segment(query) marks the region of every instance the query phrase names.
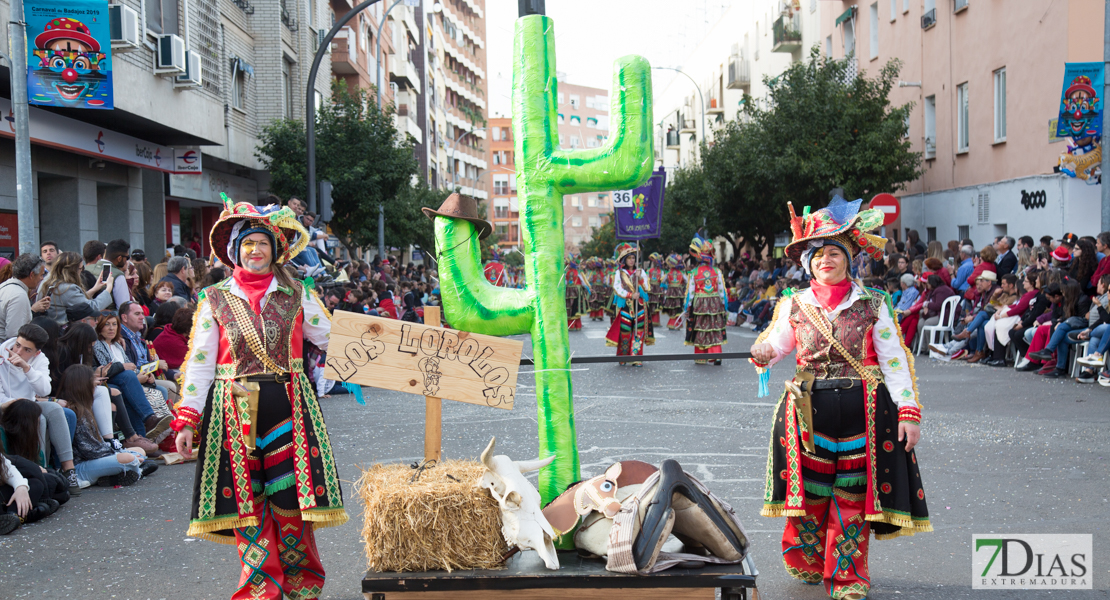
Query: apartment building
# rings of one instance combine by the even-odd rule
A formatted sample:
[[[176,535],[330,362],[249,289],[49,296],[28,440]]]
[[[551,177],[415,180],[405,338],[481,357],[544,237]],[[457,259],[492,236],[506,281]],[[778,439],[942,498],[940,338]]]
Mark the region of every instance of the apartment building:
[[[862,71],[872,74],[893,58],[902,61],[901,82],[890,92],[893,105],[914,104],[909,120],[909,138],[914,150],[923,154],[924,175],[896,194],[902,198],[901,218],[888,233],[903,240],[907,229],[916,229],[924,240],[972,239],[979,247],[999,235],[1061,236],[1065,232],[1091,236],[1099,231],[1100,187],[1052,171],[1068,143],[1054,134],[1066,62],[1102,61],[1104,3],[1097,0],[1034,0],[1002,3],[971,0],[849,0],[841,3],[821,2],[820,27],[825,52],[835,58],[851,57]]]
[[[521,242],[515,168],[515,152],[511,118],[490,118],[489,123],[490,132],[488,162],[490,166],[488,173],[491,183],[491,194],[489,202],[485,204],[487,216],[494,225],[495,232],[499,237],[499,246],[509,249],[518,249]]]
[[[558,103],[557,116],[558,121],[559,145],[562,149],[574,150],[600,147],[606,142],[609,134],[609,91],[565,82],[565,75],[559,74],[557,99]],[[585,193],[564,196],[564,233],[567,252],[576,252],[582,243],[591,239],[593,230],[609,221],[612,211],[609,193]]]
[[[744,93],[751,95],[753,102],[766,103],[768,90],[763,78],[773,79],[792,64],[807,57],[811,48],[819,42],[819,11],[822,6],[840,3],[814,0],[750,0],[732,3],[688,56],[678,58],[675,64],[654,65],[653,78],[661,84],[655,100],[656,136],[656,164],[671,169],[696,162],[699,158],[699,139],[712,142],[715,129],[740,115]],[[666,67],[682,69],[680,74]]]
[[[424,137],[417,147],[417,155],[431,186],[438,189],[459,189],[463,193],[485,201],[489,198],[484,174],[487,169],[488,137],[487,107],[488,85],[486,72],[485,25],[485,0],[440,0],[434,4],[424,3],[424,87],[426,91],[422,101]]]
[[[111,43],[115,109],[110,111],[54,107],[31,107],[32,163],[38,238],[55,240],[63,250],[79,250],[86,240],[124,238],[156,258],[165,245],[200,236],[207,252],[208,233],[220,210],[221,191],[234,199],[254,201],[267,190],[268,177],[254,153],[261,128],[276,118],[303,116],[308,71],[321,29],[329,23],[328,5],[322,0],[116,0],[114,10],[124,11],[131,26],[114,30]],[[8,128],[3,129],[0,155],[0,222],[15,217],[14,149]],[[327,72],[318,77],[313,95],[318,103],[329,94]],[[0,16],[9,19],[10,3],[0,0]],[[7,47],[7,29],[0,33],[0,43]],[[9,99],[0,99],[7,115]],[[32,43],[36,32],[27,32]]]

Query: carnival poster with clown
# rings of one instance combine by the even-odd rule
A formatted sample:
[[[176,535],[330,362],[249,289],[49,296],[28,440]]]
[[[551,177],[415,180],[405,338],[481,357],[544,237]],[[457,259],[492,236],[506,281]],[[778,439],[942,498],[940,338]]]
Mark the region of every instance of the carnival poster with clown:
[[[110,26],[107,0],[26,0],[25,7],[28,43],[28,101],[32,104],[70,108],[97,109],[113,109]]]
[[[1101,140],[1103,125],[1103,101],[1098,92],[1104,88],[1104,65],[1101,61],[1080,63],[1066,63],[1055,136],[1071,138],[1067,150],[1060,156],[1057,170],[1071,177],[1076,177],[1091,185],[1101,182]]]

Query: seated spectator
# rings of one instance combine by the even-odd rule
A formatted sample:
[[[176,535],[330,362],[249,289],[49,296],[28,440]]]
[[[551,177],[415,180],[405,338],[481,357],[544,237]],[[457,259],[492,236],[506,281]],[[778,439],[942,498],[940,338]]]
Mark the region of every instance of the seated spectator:
[[[59,461],[72,493],[79,494],[73,461],[72,436],[69,423],[73,416],[72,411],[54,402],[46,400],[51,388],[49,360],[39,351],[49,340],[47,333],[40,327],[29,323],[20,329],[17,336],[0,344],[0,354],[5,360],[0,366],[0,409],[12,401],[18,399],[37,400],[41,409],[40,430],[45,432],[42,451],[45,457],[53,447],[55,458]]]
[[[70,497],[66,480],[55,471],[47,469],[47,459],[41,449],[45,444],[45,434],[40,426],[42,411],[40,404],[32,400],[20,399],[8,404],[0,414],[0,448],[13,462],[22,475],[32,482],[31,491],[32,502],[39,510],[25,521],[31,522],[54,512],[58,506],[67,502]]]
[[[86,293],[81,280],[81,257],[74,252],[63,252],[57,258],[53,268],[45,280],[39,285],[39,298],[50,297],[50,304],[45,313],[60,325],[67,323],[67,309],[78,308],[86,312],[98,313],[112,305],[111,289],[114,282],[113,277],[110,273],[106,282],[97,277],[95,283]]]
[[[183,299],[187,302],[192,302],[195,298],[188,281],[193,275],[193,266],[190,260],[183,256],[175,256],[168,261],[167,266],[167,275],[159,281],[172,283],[173,289],[173,296],[179,297]]]
[[[77,415],[74,442],[78,478],[84,484],[96,483],[103,478],[108,478],[100,482],[112,486],[129,486],[158,469],[156,465],[145,463],[146,455],[141,448],[132,448],[119,452],[94,432],[98,430],[92,410],[94,370],[86,365],[77,364],[67,368],[60,384],[62,392],[69,398]]]
[[[19,528],[22,524],[35,522],[56,511],[61,502],[55,499],[51,492],[57,485],[52,474],[45,473],[37,464],[15,455],[7,456],[0,454],[0,535],[6,535]],[[58,496],[68,500],[68,493],[62,491]]]
[[[1092,285],[1091,278],[1097,270],[1099,261],[1094,244],[1084,239],[1079,239],[1076,244],[1073,253],[1073,259],[1068,273],[1070,277],[1079,283],[1084,294],[1089,295],[1096,295],[1097,279]]]
[[[119,318],[128,362],[134,363],[140,368],[154,362],[159,362],[152,374],[154,378],[153,385],[168,391],[168,398],[172,405],[177,401],[177,384],[173,380],[176,374],[167,374],[168,366],[165,360],[160,360],[151,342],[144,339],[143,335],[146,325],[146,321],[141,304],[137,302],[126,302],[120,308]]]
[[[997,252],[991,244],[983,247],[975,261],[975,266],[968,278],[969,286],[963,294],[963,298],[972,303],[978,300],[978,293],[977,288],[974,284],[985,271],[989,271],[994,272],[997,280],[997,267],[994,261],[997,257]]]
[[[916,280],[912,274],[903,274],[898,280],[901,290],[901,294],[899,299],[895,306],[896,313],[899,319],[916,303],[919,297],[920,293],[916,285]]]
[[[172,372],[180,369],[181,365],[186,359],[189,347],[189,336],[191,332],[194,314],[194,309],[184,306],[176,311],[170,326],[164,328],[158,337],[154,340],[153,345],[161,360],[165,361]]]
[[[1038,272],[1030,272],[1022,277],[1023,287],[1022,296],[1016,301],[1000,307],[984,327],[984,332],[991,357],[981,363],[991,366],[1006,366],[1005,358],[1007,347],[1011,340],[1011,331],[1020,325],[1024,314],[1029,310],[1039,293],[1036,282],[1038,277]],[[1006,287],[1010,281],[1009,276],[1004,276],[1002,285]]]
[[[967,325],[963,331],[954,336],[956,340],[966,340],[970,343],[971,353],[966,359],[971,364],[977,363],[988,357],[986,327],[1000,306],[1007,306],[1016,300],[1016,277],[1009,275],[1003,281],[1001,287],[995,283],[996,275],[993,271],[984,271],[976,281],[977,299],[962,321]],[[930,344],[930,350],[941,352],[938,348]]]
[[[1069,271],[1072,258],[1072,253],[1066,245],[1062,244],[1050,253],[1050,257],[1054,268],[1065,271]]]
[[[108,367],[96,367],[95,372],[94,385],[107,385],[111,402],[116,408],[112,414],[117,425],[124,435],[123,448],[139,447],[149,454],[157,451],[158,446],[144,436],[145,428],[138,432],[132,423],[137,419],[139,427],[143,427],[141,415],[147,413],[153,414],[139,383],[132,373],[130,378],[125,375],[116,378],[114,382],[109,382]],[[57,372],[63,374],[68,367],[76,364],[97,365],[94,346],[98,340],[95,328],[84,323],[72,323],[58,342],[59,366]],[[128,403],[136,397],[134,387],[138,387],[137,393],[142,395],[142,403],[133,410]],[[123,393],[124,388],[132,392],[126,397]],[[131,373],[123,370],[121,365],[118,369],[124,373]],[[102,415],[98,408],[94,414]],[[102,434],[105,430],[100,425]]]
[[[0,334],[4,340],[15,337],[19,329],[31,321],[34,313],[44,312],[49,307],[50,301],[48,296],[32,305],[29,292],[33,290],[37,293],[38,287],[42,280],[45,263],[38,256],[31,254],[22,254],[11,263],[12,277],[0,283]]]
[[[1076,380],[1080,383],[1093,383],[1097,376],[1096,368],[1104,363],[1102,346],[1102,339],[1110,327],[1110,312],[1108,308],[1110,304],[1110,295],[1108,291],[1110,287],[1110,275],[1104,275],[1099,281],[1097,287],[1097,296],[1091,303],[1087,316],[1087,327],[1080,331],[1073,330],[1060,342],[1065,346],[1088,342],[1088,356],[1077,358],[1077,362],[1084,366]],[[1058,355],[1064,355],[1066,360],[1066,349],[1058,347]],[[1059,359],[1056,367],[1062,367]],[[1062,365],[1066,368],[1066,361]]]
[[[147,306],[152,317],[161,305],[173,297],[174,288],[172,282],[162,281],[151,286],[152,294],[151,299]]]
[[[960,263],[952,282],[953,289],[961,294],[967,291],[972,282],[968,279],[974,271],[977,257],[973,247],[969,245],[960,246],[959,255]]]
[[[168,389],[155,385],[153,374],[139,372],[142,365],[131,362],[128,358],[118,315],[107,313],[100,317],[96,330],[98,341],[94,343],[94,354],[97,366],[109,367],[107,372],[117,372],[109,380],[120,388],[130,406],[139,403],[137,397],[127,397],[136,389],[130,385],[133,377],[141,388],[154,388],[161,396],[161,405],[151,402],[145,389],[140,389],[143,395],[142,401],[147,403],[151,413],[148,417],[145,410],[139,412],[143,417],[144,435],[158,444],[169,432],[169,425],[173,418],[168,410],[156,410],[164,405],[168,397]]]
[[[1034,339],[1027,357],[1031,360],[1041,361],[1044,365],[1039,373],[1050,378],[1059,378],[1067,375],[1067,346],[1060,346],[1070,331],[1083,329],[1087,322],[1086,317],[1091,309],[1091,298],[1082,293],[1082,289],[1078,282],[1068,278],[1060,287],[1060,298],[1053,310],[1051,322],[1042,325],[1034,335]],[[1037,349],[1038,341],[1044,344],[1042,348]]]
[[[902,323],[904,338],[910,344],[917,332],[918,325],[923,326],[936,326],[942,317],[941,312],[944,300],[953,295],[954,291],[948,286],[944,284],[942,279],[937,275],[930,275],[926,281],[927,292],[921,296],[921,303],[915,312],[912,308],[910,313],[916,315],[915,319],[904,319]]]
[[[927,277],[932,274],[936,274],[941,277],[945,284],[952,288],[952,276],[945,267],[944,263],[940,258],[930,257],[923,261],[923,270],[922,275]]]
[[[148,341],[153,342],[172,321],[175,313],[186,304],[180,297],[173,297],[172,299],[160,305],[154,315],[151,326],[148,330],[145,337]]]

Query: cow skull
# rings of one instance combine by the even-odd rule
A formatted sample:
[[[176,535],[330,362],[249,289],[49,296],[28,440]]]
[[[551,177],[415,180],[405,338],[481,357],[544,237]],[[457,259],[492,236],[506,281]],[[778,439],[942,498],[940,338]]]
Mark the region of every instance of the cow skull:
[[[500,507],[502,515],[502,535],[511,546],[535,550],[544,561],[547,569],[559,570],[558,558],[552,541],[555,536],[554,530],[543,515],[541,509],[541,497],[533,485],[525,479],[523,474],[546,466],[554,460],[554,456],[536,460],[515,462],[504,455],[492,456],[497,438],[493,438],[481,455],[481,462],[487,468],[479,482],[479,487],[487,488]]]

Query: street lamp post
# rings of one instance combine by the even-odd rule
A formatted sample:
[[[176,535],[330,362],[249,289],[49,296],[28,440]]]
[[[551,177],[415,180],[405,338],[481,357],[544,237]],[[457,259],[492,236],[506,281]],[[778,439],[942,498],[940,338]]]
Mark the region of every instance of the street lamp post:
[[[38,252],[38,237],[36,233],[37,212],[34,205],[29,128],[29,115],[26,73],[27,61],[24,13],[22,0],[12,0],[8,30],[11,56],[1,55],[8,60],[11,83],[11,101],[15,130],[15,159],[18,232],[20,244],[15,250],[17,254]]]
[[[478,131],[486,129],[484,125],[483,127],[474,128],[461,134],[453,140],[452,145],[451,162],[450,166],[451,166],[453,178],[452,191],[457,187],[457,169],[454,164],[457,151],[457,143],[465,136]]]
[[[702,128],[701,139],[704,143],[706,140],[706,135],[705,104],[700,87],[690,75],[677,68],[671,67],[653,66],[652,70],[671,70],[686,76],[693,83],[699,94],[699,100],[701,107],[701,114]]]

